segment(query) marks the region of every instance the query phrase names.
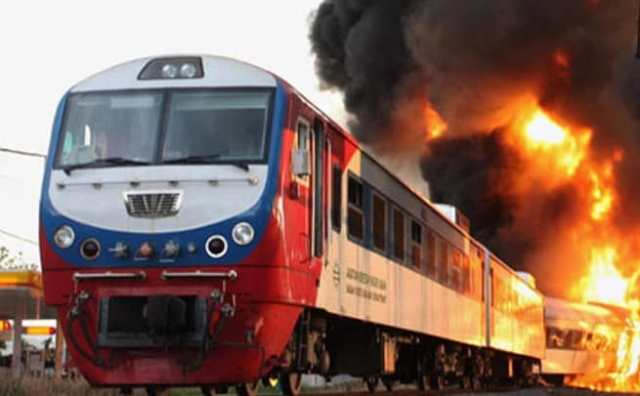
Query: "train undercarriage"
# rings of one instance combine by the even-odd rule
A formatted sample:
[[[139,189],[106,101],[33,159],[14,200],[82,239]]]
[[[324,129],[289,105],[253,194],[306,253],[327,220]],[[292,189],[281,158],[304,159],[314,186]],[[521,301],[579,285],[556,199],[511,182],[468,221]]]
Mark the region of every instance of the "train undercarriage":
[[[266,386],[272,386],[277,382],[284,395],[295,396],[301,393],[303,374],[317,374],[328,380],[339,374],[346,374],[361,379],[371,393],[382,388],[392,391],[400,385],[412,385],[423,391],[430,390],[441,390],[453,387],[473,391],[499,385],[514,385],[522,387],[538,383],[538,378],[540,363],[534,359],[461,344],[447,340],[409,332],[330,314],[322,310],[306,309],[299,317],[283,354],[272,364],[273,368],[264,377],[251,382],[224,384],[200,384],[202,393],[206,395],[226,393],[231,387],[241,396],[255,396],[261,383]],[[126,303],[127,311],[132,311],[130,305],[139,301],[135,298],[105,300],[111,304],[104,312]],[[149,384],[146,388],[148,395],[163,394],[168,386]],[[115,328],[137,325],[133,319],[125,318],[123,323],[114,323]],[[231,305],[221,305],[222,316],[233,316]],[[184,306],[195,312],[198,306],[197,299]],[[131,394],[131,387],[121,387],[122,394]],[[162,320],[163,326],[169,326],[171,321]],[[139,347],[142,345],[119,345],[123,347]],[[103,314],[106,323],[111,324],[107,317]],[[162,301],[170,306],[172,301]],[[67,322],[70,327],[74,322]]]
[[[538,385],[540,362],[531,358],[460,344],[446,340],[384,327],[315,310],[306,310],[300,318],[279,366],[261,380],[266,386],[278,378],[283,395],[294,396],[300,393],[302,374],[317,374],[329,380],[335,375],[345,374],[362,379],[369,391],[374,392],[381,389],[392,391],[400,385],[412,385],[423,391],[432,390],[441,390],[454,387],[471,391],[506,385],[524,387]],[[234,385],[241,396],[254,396],[259,382],[249,384]],[[228,385],[216,386],[217,393],[223,393],[228,389]]]

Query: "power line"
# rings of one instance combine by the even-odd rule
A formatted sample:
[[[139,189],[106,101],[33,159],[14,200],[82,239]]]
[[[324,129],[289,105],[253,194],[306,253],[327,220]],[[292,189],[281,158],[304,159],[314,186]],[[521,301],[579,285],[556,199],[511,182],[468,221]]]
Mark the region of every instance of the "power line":
[[[37,242],[32,240],[15,234],[4,230],[0,229],[0,234],[2,234],[13,238],[19,240],[33,245],[38,246],[38,244]]]
[[[13,149],[4,147],[0,147],[0,152],[4,152],[12,154],[27,156],[42,158],[46,158],[46,155],[39,153]]]

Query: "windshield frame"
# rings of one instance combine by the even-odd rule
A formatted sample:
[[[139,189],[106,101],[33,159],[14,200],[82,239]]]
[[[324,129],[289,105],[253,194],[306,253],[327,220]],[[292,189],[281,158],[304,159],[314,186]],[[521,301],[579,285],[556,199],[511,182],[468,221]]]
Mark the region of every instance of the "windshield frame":
[[[149,164],[144,166],[186,166],[235,165],[254,165],[267,164],[270,156],[272,137],[274,130],[273,123],[276,87],[249,87],[201,87],[173,88],[109,90],[73,92],[67,97],[65,108],[60,129],[58,131],[53,169],[64,170],[68,165],[61,164],[61,159],[64,142],[63,132],[67,124],[71,107],[68,105],[73,97],[87,95],[141,94],[162,94],[158,124],[158,128],[156,132],[152,159]],[[268,93],[267,108],[264,132],[265,136],[262,157],[254,159],[240,160],[219,159],[213,160],[209,163],[177,164],[164,163],[162,157],[166,140],[169,117],[169,106],[172,93],[187,93],[189,92],[197,92]],[[132,166],[101,163],[93,165],[89,165],[83,168],[110,168]]]

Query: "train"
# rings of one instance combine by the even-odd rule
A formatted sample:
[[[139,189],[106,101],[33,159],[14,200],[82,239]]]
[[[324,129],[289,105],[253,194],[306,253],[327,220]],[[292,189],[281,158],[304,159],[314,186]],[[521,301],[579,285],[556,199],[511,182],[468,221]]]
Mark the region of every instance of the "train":
[[[546,346],[545,357],[542,361],[542,372],[545,379],[555,385],[569,384],[585,376],[593,376],[599,373],[618,373],[620,363],[618,353],[623,352],[618,349],[625,346],[620,338],[625,336],[632,332],[634,327],[630,322],[630,315],[627,309],[594,303],[590,304],[571,302],[555,298],[545,297],[545,318]],[[596,380],[604,381],[604,377]]]
[[[469,234],[469,221],[455,208],[436,205],[381,164],[348,133],[283,79],[257,66],[219,55],[146,57],[120,64],[77,83],[64,95],[56,111],[43,180],[40,209],[40,247],[46,303],[55,307],[74,363],[92,385],[120,388],[125,394],[135,387],[146,387],[149,395],[168,387],[198,385],[206,395],[234,387],[240,396],[254,396],[261,381],[279,379],[284,395],[299,395],[304,374],[317,374],[329,378],[340,373],[362,378],[373,392],[380,382],[389,390],[399,383],[414,383],[421,389],[437,389],[456,384],[472,390],[497,382],[531,383],[547,367],[544,298],[531,280],[520,275]]]

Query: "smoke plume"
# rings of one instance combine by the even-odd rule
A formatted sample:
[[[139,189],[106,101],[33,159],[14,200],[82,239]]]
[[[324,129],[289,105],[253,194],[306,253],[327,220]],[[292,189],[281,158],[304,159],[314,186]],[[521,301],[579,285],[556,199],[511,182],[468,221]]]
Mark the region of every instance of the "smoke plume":
[[[457,205],[471,220],[473,234],[512,266],[534,272],[543,291],[558,295],[566,294],[566,280],[584,273],[585,252],[576,248],[574,224],[579,221],[589,197],[572,182],[548,183],[548,175],[532,171],[527,159],[510,142],[509,131],[519,106],[532,102],[566,123],[590,129],[589,153],[594,160],[609,158],[616,149],[624,148],[624,157],[614,164],[616,199],[611,222],[616,235],[636,234],[640,217],[640,183],[634,182],[640,170],[640,104],[640,69],[635,59],[637,3],[629,0],[572,0],[552,1],[530,0],[417,0],[395,1],[373,0],[325,0],[314,15],[310,35],[318,75],[326,88],[343,91],[346,109],[355,117],[350,127],[359,140],[380,150],[398,151],[405,147],[425,146],[421,163],[424,177],[430,182],[433,200]],[[431,139],[426,136],[434,121],[424,114],[428,105],[437,111],[448,127],[442,137]],[[628,250],[640,247],[636,237],[629,236]],[[597,235],[598,229],[589,230],[590,235]]]

